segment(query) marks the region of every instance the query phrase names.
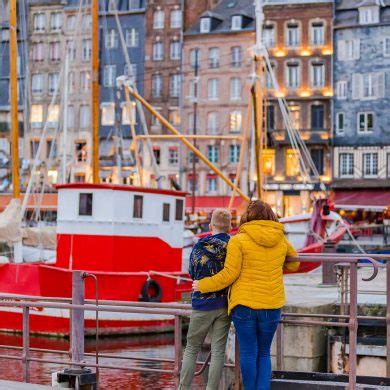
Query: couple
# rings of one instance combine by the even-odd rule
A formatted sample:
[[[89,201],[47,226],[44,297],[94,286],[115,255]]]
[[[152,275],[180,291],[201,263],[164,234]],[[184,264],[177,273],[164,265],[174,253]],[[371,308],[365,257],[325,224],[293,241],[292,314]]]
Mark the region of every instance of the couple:
[[[195,369],[196,359],[206,336],[210,331],[211,343],[211,358],[207,390],[218,390],[224,364],[225,349],[230,323],[230,315],[233,321],[239,345],[241,371],[245,390],[270,390],[271,362],[270,353],[271,343],[281,315],[281,308],[285,302],[283,279],[283,269],[296,272],[300,262],[284,262],[287,256],[297,257],[297,253],[285,236],[283,227],[268,204],[259,200],[251,202],[241,218],[239,232],[230,239],[231,215],[226,209],[216,209],[212,216],[210,226],[212,235],[202,239],[195,245],[190,258],[190,274],[193,280],[192,311],[187,338],[187,344],[184,354],[179,389],[190,389]]]

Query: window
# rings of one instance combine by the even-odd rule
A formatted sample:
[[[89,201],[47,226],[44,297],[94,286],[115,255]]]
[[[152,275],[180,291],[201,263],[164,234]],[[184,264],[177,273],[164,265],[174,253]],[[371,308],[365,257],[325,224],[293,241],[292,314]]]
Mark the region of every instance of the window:
[[[126,42],[126,46],[129,47],[138,47],[139,45],[139,32],[136,28],[126,29],[126,37],[125,35]]]
[[[193,132],[195,131],[194,126],[196,125],[196,131],[198,131],[200,127],[200,118],[198,114],[196,117],[196,124],[193,122],[195,121],[195,117],[193,113],[192,112],[188,114],[188,128]]]
[[[192,151],[189,151],[188,154],[188,163],[191,164],[193,163],[193,157],[194,155]],[[198,163],[199,161],[199,157],[197,156],[195,156],[195,162]]]
[[[190,52],[190,63],[192,68],[198,67],[199,69],[200,63],[201,52],[200,49],[196,48],[197,49],[191,49]]]
[[[92,24],[92,22],[91,15],[83,15],[82,20],[82,30],[85,31],[90,31]]]
[[[38,62],[44,61],[45,45],[44,43],[33,43],[32,46],[32,57],[33,61]]]
[[[181,76],[180,74],[170,75],[170,96],[173,97],[179,97],[180,92],[181,80]]]
[[[378,23],[379,21],[379,6],[368,6],[366,7],[360,7],[359,10],[359,23],[362,24],[367,24]]]
[[[374,73],[368,73],[360,74],[356,73],[352,74],[352,97],[354,100],[367,99],[375,99],[384,98],[385,94],[385,72],[376,72]]]
[[[168,164],[171,165],[178,165],[179,161],[179,152],[178,147],[174,146],[170,147],[169,148],[169,153]]]
[[[338,135],[342,135],[344,133],[345,125],[345,115],[343,112],[339,112],[337,113],[336,114],[336,132]]]
[[[58,90],[59,80],[59,73],[49,73],[48,78],[48,90],[49,94],[53,94]]]
[[[57,144],[55,139],[50,139],[46,141],[46,154],[48,159],[51,159],[56,158],[57,154]]]
[[[137,65],[135,64],[130,64],[130,68],[127,64],[125,64],[123,74],[129,77],[133,77],[135,80],[137,76]]]
[[[31,140],[30,143],[31,158],[35,158],[37,156],[39,145],[39,141],[37,140]]]
[[[75,83],[75,76],[74,72],[69,72],[68,79],[68,92],[70,93],[74,93],[76,88]]]
[[[217,134],[219,130],[219,114],[216,112],[209,112],[207,115],[207,130],[208,134]]]
[[[353,153],[340,153],[339,158],[339,176],[342,177],[349,177],[353,176],[354,172],[354,157]]]
[[[213,163],[217,163],[219,160],[219,150],[217,146],[213,145],[208,145],[208,157],[209,161]]]
[[[312,22],[310,30],[311,45],[314,46],[321,46],[325,44],[325,27],[323,22]]]
[[[58,41],[54,41],[56,42],[51,42],[49,48],[49,53],[50,61],[54,62],[59,61],[60,61],[61,56],[60,51],[60,42]]]
[[[314,88],[323,88],[325,85],[325,65],[322,63],[312,63],[311,66],[311,86]]]
[[[196,175],[195,179],[193,175],[188,175],[187,184],[188,188],[188,192],[192,193],[193,192],[197,192],[198,190],[198,184],[197,177]]]
[[[363,176],[366,177],[376,177],[378,174],[378,153],[363,153]]]
[[[286,84],[287,88],[299,88],[300,84],[300,66],[298,62],[294,61],[291,61],[287,63],[286,70],[286,76],[285,74],[286,80]]]
[[[162,76],[159,74],[156,74],[152,75],[152,96],[155,97],[161,97],[162,95]]]
[[[171,109],[173,110],[169,110],[168,114],[168,118],[169,122],[175,126],[179,126],[181,122],[180,114],[179,110],[175,109]]]
[[[348,99],[347,98],[347,94],[348,82],[346,81],[338,81],[336,85],[336,93],[337,99],[342,100]]]
[[[390,37],[385,37],[383,41],[383,55],[386,57],[390,57]]]
[[[241,131],[242,121],[242,116],[241,111],[232,111],[229,115],[229,127],[231,132],[239,132]]]
[[[209,68],[219,68],[220,64],[220,52],[219,48],[215,47],[209,49],[208,57],[209,63]]]
[[[208,82],[208,99],[211,100],[218,100],[219,98],[219,80],[217,79],[209,79]]]
[[[51,15],[51,31],[56,32],[60,31],[62,27],[62,13],[60,12],[53,12]]]
[[[143,216],[143,196],[139,195],[134,195],[133,215],[133,218],[142,218]]]
[[[358,113],[358,133],[371,133],[373,130],[373,126],[374,114],[369,112],[360,112],[362,113]]]
[[[181,28],[182,24],[182,14],[181,10],[174,10],[171,12],[170,19],[170,27],[173,28]]]
[[[177,221],[181,221],[183,220],[184,202],[182,199],[176,199],[175,210],[175,220]]]
[[[130,104],[125,102],[121,104],[122,112],[122,125],[128,125],[133,124],[133,125],[137,124],[137,113],[136,106],[135,102],[131,102]]]
[[[105,47],[108,49],[113,49],[118,47],[118,35],[115,29],[110,29],[106,32],[105,37]]]
[[[90,61],[91,59],[92,47],[91,40],[89,39],[83,39],[82,44],[82,60],[85,61]]]
[[[163,222],[169,222],[170,220],[170,204],[168,203],[163,203],[163,216],[162,218]]]
[[[131,10],[136,10],[140,8],[141,8],[141,4],[140,0],[129,0],[128,5],[128,9]]]
[[[267,108],[267,130],[270,131],[275,129],[275,106],[273,105],[268,105]]]
[[[375,97],[374,85],[374,80],[373,80],[375,75],[371,73],[365,73],[367,74],[363,74],[363,97],[366,98],[370,98]]]
[[[46,22],[45,13],[36,13],[35,15],[34,13],[33,24],[33,28],[35,33],[45,32],[46,28],[46,25],[45,27]]]
[[[86,141],[82,140],[83,141],[76,141],[75,144],[75,154],[77,162],[86,162],[87,160],[87,146]]]
[[[104,68],[103,83],[105,87],[112,87],[115,85],[116,75],[116,65],[105,65]]]
[[[153,44],[153,60],[155,61],[159,61],[163,60],[164,56],[164,47],[162,42],[157,42]]]
[[[387,153],[387,177],[390,178],[390,153]]]
[[[153,19],[153,28],[156,29],[163,29],[164,27],[164,23],[165,15],[163,10],[157,10],[154,12]]]
[[[38,128],[42,126],[43,118],[43,106],[41,105],[31,105],[30,119],[31,127],[35,128],[39,127]]]
[[[217,191],[217,177],[214,175],[208,175],[206,179],[206,191],[210,193],[213,193]]]
[[[69,61],[72,62],[76,60],[76,56],[77,52],[76,47],[74,43],[74,41],[67,41],[66,45],[67,47],[67,53]]]
[[[293,23],[291,22],[287,24],[286,29],[286,46],[291,47],[298,47],[300,44],[300,34],[299,27],[298,23]]]
[[[115,121],[115,104],[113,103],[102,103],[101,106],[101,125],[104,126],[114,125]]]
[[[230,157],[229,159],[230,163],[237,163],[239,162],[240,152],[240,145],[235,144],[231,144],[230,147]]]
[[[70,128],[74,128],[75,126],[75,110],[73,105],[68,105],[67,107],[67,111],[68,127]]]
[[[263,34],[263,38],[264,44],[266,48],[271,48],[275,47],[276,42],[275,37],[275,25],[273,24],[266,24],[264,27]]]
[[[271,70],[267,69],[269,68],[267,66],[266,75],[266,88],[270,89],[274,89],[275,87],[273,81],[272,74],[276,75],[275,70],[276,66],[274,62],[271,62]]]
[[[264,149],[262,155],[263,168],[263,172],[266,176],[267,175],[271,176],[275,174],[275,150],[269,149]]]
[[[88,128],[90,125],[90,106],[88,105],[81,105],[80,108],[80,127],[83,128]]]
[[[199,95],[199,86],[198,79],[192,79],[194,80],[190,80],[188,86],[189,84],[188,98],[191,99],[196,99]]]
[[[297,150],[293,149],[287,149],[286,151],[285,160],[286,158],[285,164],[286,176],[297,176],[299,173],[299,153]]]
[[[360,58],[360,39],[352,39],[350,40],[340,40],[337,45],[337,54],[338,60],[342,61],[355,60]]]
[[[289,115],[294,129],[300,129],[301,127],[301,122],[300,117],[301,119],[300,113],[301,113],[300,109],[300,105],[296,104],[289,104],[288,109],[289,107]]]
[[[181,45],[180,41],[172,41],[170,45],[170,58],[173,60],[180,60],[181,58]]]
[[[81,92],[89,92],[90,90],[90,73],[87,71],[81,71],[80,74],[80,86]]]
[[[48,107],[48,111],[47,122],[48,126],[54,128],[58,126],[59,118],[59,105],[51,105]]]
[[[67,22],[66,22],[68,31],[72,31],[75,30],[76,24],[76,16],[74,15],[69,15],[67,18]]]
[[[81,173],[76,173],[74,177],[74,181],[77,183],[85,183],[85,174]]]
[[[231,66],[235,68],[237,68],[241,67],[242,59],[242,51],[241,47],[237,46],[238,47],[232,47],[231,50]]]
[[[31,80],[31,91],[34,96],[42,94],[43,90],[43,79],[44,75],[42,74],[33,74]]]
[[[314,130],[321,130],[325,128],[324,123],[324,105],[320,104],[318,105],[312,105],[311,108],[311,128]]]
[[[91,193],[80,193],[79,198],[79,216],[92,216],[93,206],[93,194]]]
[[[203,33],[209,33],[211,29],[211,19],[208,17],[202,17],[200,21],[200,32]]]
[[[314,163],[315,166],[319,175],[323,175],[324,173],[324,151],[323,149],[319,149],[315,148],[317,149],[311,149],[310,152],[311,158]],[[314,175],[314,173],[315,172],[311,171],[311,174]]]
[[[241,95],[242,87],[240,78],[232,78],[230,81],[230,100],[236,101],[234,100],[240,100],[242,96]]]
[[[238,31],[242,29],[242,15],[233,15],[231,21],[231,30],[236,31]]]
[[[159,146],[154,146],[153,149],[153,154],[155,161],[157,165],[160,165],[161,161],[161,150]]]

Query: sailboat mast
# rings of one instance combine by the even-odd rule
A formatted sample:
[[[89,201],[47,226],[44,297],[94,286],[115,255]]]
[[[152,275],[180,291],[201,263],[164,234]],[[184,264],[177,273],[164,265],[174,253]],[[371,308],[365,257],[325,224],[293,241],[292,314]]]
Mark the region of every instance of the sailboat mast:
[[[92,0],[91,19],[92,17],[92,89],[91,87],[92,95],[92,146],[92,169],[93,183],[98,185],[99,181],[99,29],[98,25],[99,7],[98,0]]]
[[[9,6],[10,30],[9,28],[10,44],[10,92],[11,114],[11,143],[12,165],[12,172],[13,194],[13,198],[20,198],[20,188],[19,165],[19,156],[18,143],[19,137],[18,114],[18,87],[17,50],[17,21],[16,0],[10,0]]]
[[[254,49],[254,57],[255,77],[251,92],[253,104],[254,116],[254,129],[255,151],[255,159],[257,182],[257,199],[263,199],[263,164],[262,160],[263,142],[263,118],[264,114],[263,111],[264,91],[262,81],[264,70],[264,48],[262,40],[262,29],[264,20],[263,5],[262,0],[256,0],[255,6],[256,20],[256,43]]]

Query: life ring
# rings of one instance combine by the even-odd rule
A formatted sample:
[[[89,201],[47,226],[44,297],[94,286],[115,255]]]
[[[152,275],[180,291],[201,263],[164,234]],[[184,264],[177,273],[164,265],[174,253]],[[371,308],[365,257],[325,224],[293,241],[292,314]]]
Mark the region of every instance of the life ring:
[[[144,284],[142,288],[140,296],[139,301],[146,302],[161,302],[162,296],[162,288],[159,283],[155,280],[152,279],[148,279]]]

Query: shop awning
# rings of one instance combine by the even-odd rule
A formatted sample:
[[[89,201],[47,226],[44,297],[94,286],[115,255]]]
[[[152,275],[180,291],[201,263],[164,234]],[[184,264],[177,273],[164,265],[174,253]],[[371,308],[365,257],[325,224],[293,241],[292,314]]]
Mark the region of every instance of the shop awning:
[[[230,200],[230,196],[195,196],[195,211],[198,212],[204,211],[205,212],[211,212],[217,208],[228,208]],[[233,202],[233,209],[238,211],[241,215],[246,208],[247,202],[240,197],[236,196]],[[186,200],[186,211],[191,213],[192,209],[192,203],[193,197],[187,195]]]
[[[335,208],[339,209],[350,210],[364,209],[368,211],[377,211],[381,212],[388,206],[390,206],[390,190],[355,190],[351,191],[335,191],[334,204],[335,202]]]

